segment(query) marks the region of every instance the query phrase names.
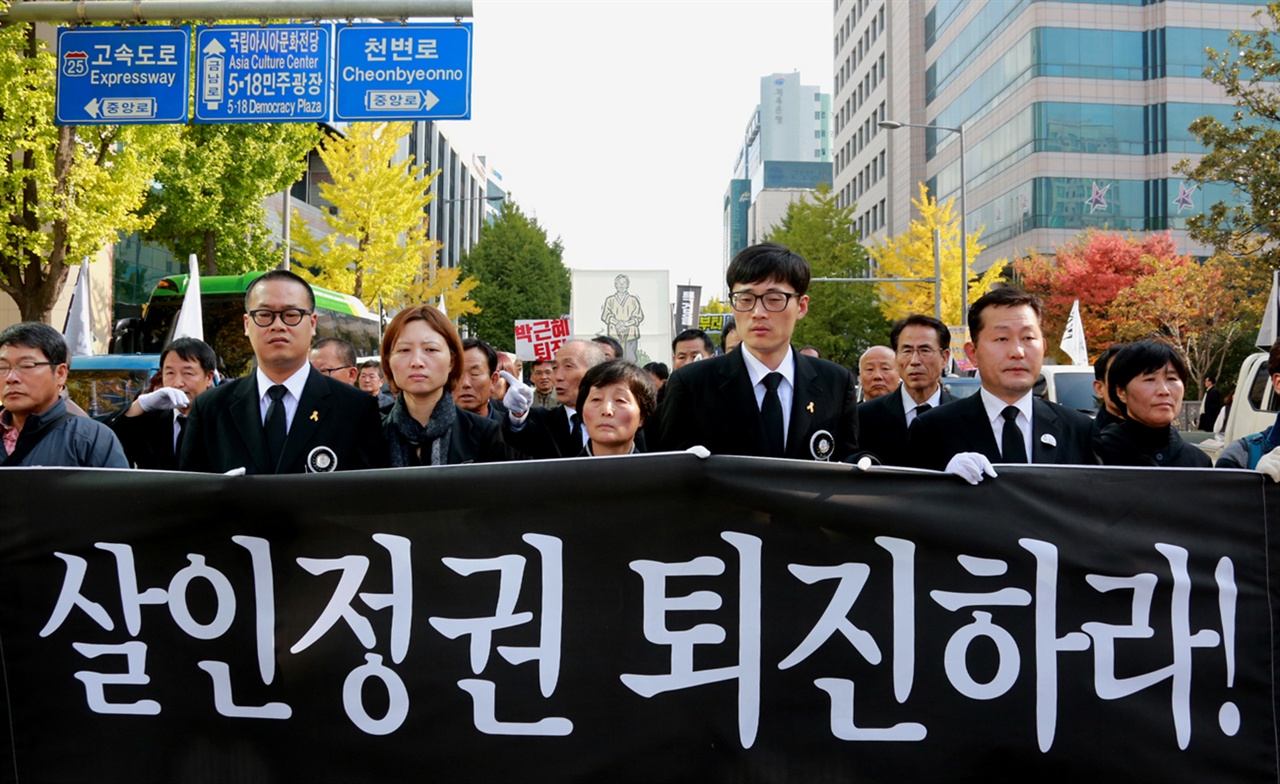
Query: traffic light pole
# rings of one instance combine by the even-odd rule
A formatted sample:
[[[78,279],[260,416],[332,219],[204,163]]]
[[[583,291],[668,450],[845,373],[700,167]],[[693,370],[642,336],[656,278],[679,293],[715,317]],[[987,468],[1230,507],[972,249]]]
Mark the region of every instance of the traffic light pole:
[[[13,3],[7,13],[0,14],[0,23],[18,23],[35,22],[81,24],[92,22],[115,22],[136,23],[193,20],[251,19],[334,20],[357,18],[402,20],[411,17],[461,18],[474,16],[472,0],[315,0],[76,0],[26,0]]]

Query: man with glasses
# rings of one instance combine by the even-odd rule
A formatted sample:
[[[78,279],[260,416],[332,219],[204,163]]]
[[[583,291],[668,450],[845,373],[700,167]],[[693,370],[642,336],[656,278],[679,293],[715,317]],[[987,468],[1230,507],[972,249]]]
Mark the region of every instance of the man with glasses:
[[[860,445],[886,465],[908,465],[906,445],[908,429],[918,415],[955,399],[941,387],[940,377],[950,358],[950,332],[944,323],[930,316],[912,314],[894,323],[890,333],[890,343],[901,385],[889,394],[872,399],[859,405],[858,412],[861,434]]]
[[[745,248],[730,263],[727,274],[730,301],[736,313],[737,328],[742,337],[741,350],[682,367],[670,376],[657,435],[661,450],[682,450],[699,444],[714,454],[781,457],[838,461],[859,451],[855,382],[851,372],[835,363],[798,354],[790,344],[796,322],[808,313],[810,268],[803,258],[782,245],[765,243]]]
[[[24,466],[125,468],[129,466],[119,441],[110,429],[97,421],[71,413],[60,393],[68,375],[67,349],[63,336],[47,324],[25,322],[11,326],[0,333],[0,423],[0,465],[5,467]]]
[[[315,370],[307,360],[317,321],[313,289],[301,278],[287,270],[273,270],[258,278],[246,291],[245,331],[254,352],[257,367],[253,375],[226,383],[201,395],[193,402],[178,463],[183,470],[224,473],[241,469],[248,474],[320,473],[341,470],[386,467],[389,463],[375,397]]]
[[[311,347],[310,360],[314,368],[321,373],[341,382],[356,386],[358,381],[359,372],[356,351],[351,343],[341,338],[329,337],[318,341]]]

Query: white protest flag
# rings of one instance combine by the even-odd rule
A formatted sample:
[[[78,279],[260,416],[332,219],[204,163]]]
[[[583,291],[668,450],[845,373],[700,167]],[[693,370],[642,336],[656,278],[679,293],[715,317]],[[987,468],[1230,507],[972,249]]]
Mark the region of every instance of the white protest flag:
[[[202,300],[197,258],[195,254],[191,254],[189,258],[190,271],[183,302],[175,324],[173,338],[188,337],[203,340]]]
[[[93,356],[93,339],[91,323],[89,259],[85,258],[82,262],[71,302],[63,335],[71,356]]]
[[[1269,349],[1280,335],[1280,271],[1275,271],[1273,275],[1273,280],[1259,332],[1255,345],[1264,350]]]
[[[1088,365],[1088,356],[1084,331],[1079,308],[1079,299],[1074,302],[1064,333],[1060,347],[1072,360],[1072,365]]]
[[[445,293],[442,291],[438,302],[437,309],[444,315],[446,319],[450,319],[447,309],[445,301]]]

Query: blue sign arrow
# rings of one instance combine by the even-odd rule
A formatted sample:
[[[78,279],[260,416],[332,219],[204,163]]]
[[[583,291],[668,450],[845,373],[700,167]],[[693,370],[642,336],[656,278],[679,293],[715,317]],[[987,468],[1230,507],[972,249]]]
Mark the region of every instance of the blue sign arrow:
[[[439,119],[470,119],[471,105],[472,23],[457,24],[359,25],[339,27],[336,33],[335,120],[346,121]]]
[[[57,29],[58,60],[55,123],[59,125],[145,124],[186,123],[188,111],[190,36],[188,28],[147,28],[84,27]]]
[[[331,91],[329,77],[331,25],[287,25],[199,27],[196,34],[197,78],[195,123],[274,122],[328,121]]]

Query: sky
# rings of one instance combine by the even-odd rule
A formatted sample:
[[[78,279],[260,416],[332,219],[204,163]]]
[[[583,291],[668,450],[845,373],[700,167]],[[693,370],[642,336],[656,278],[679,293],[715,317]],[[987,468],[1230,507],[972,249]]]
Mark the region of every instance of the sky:
[[[689,283],[703,286],[703,301],[722,292],[723,199],[748,120],[759,100],[761,76],[800,71],[802,83],[832,92],[832,0],[474,0],[474,46],[471,120],[439,123],[459,151],[484,155],[522,210],[536,217],[551,239],[560,236],[569,269],[617,270],[668,269],[672,286]]]

